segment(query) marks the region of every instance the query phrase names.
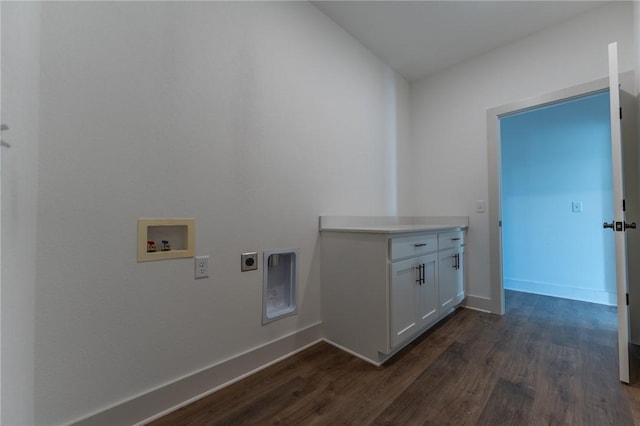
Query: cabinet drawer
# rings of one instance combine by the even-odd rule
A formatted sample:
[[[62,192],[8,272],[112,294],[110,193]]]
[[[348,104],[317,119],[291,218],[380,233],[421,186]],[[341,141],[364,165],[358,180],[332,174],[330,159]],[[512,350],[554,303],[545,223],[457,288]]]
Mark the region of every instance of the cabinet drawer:
[[[390,256],[391,260],[420,255],[437,251],[438,247],[437,248],[438,240],[436,234],[429,234],[425,235],[419,235],[392,239],[390,243]]]
[[[461,247],[464,243],[464,235],[463,231],[454,231],[438,234],[438,246],[439,250],[442,250],[455,247]]]

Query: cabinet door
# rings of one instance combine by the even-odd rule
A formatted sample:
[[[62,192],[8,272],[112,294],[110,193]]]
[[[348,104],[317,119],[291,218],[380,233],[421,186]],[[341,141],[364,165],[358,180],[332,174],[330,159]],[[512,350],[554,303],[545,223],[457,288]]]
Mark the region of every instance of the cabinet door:
[[[465,296],[464,285],[464,267],[463,269],[464,261],[464,247],[460,247],[457,251],[458,257],[458,262],[457,260],[458,267],[455,274],[455,287],[456,293],[455,304],[459,303],[463,300]]]
[[[420,328],[430,325],[436,321],[438,310],[438,288],[437,290],[438,277],[437,268],[438,258],[436,253],[429,255],[420,257],[417,261],[419,267],[423,264],[423,282],[417,286],[418,298],[417,312],[419,325]]]
[[[456,268],[457,253],[457,249],[451,249],[439,252],[439,266],[438,270],[439,292],[439,298],[441,313],[455,305],[456,289],[456,283],[458,272]]]
[[[406,340],[418,327],[416,320],[416,306],[417,302],[416,291],[418,284],[419,269],[418,271],[416,259],[412,258],[404,261],[392,262],[391,267],[390,294],[390,317],[391,346],[394,347]]]

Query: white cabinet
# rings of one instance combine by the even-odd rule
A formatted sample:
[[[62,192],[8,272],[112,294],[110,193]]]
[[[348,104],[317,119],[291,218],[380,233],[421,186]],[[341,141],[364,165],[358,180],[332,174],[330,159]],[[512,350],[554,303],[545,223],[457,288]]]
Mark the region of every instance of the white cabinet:
[[[465,297],[464,282],[464,267],[463,269],[464,261],[464,248],[462,245],[458,250],[457,271],[455,280],[456,296],[456,300],[455,304],[459,304],[463,301]]]
[[[459,291],[458,281],[461,281],[461,269],[459,269],[459,262],[460,254],[458,249],[449,249],[438,253],[439,271],[439,280],[438,284],[439,290],[439,303],[442,310],[448,309],[458,303],[457,298]]]
[[[391,334],[391,346],[395,347],[404,342],[420,329],[435,322],[438,309],[437,286],[437,254],[432,254],[405,260],[393,262],[391,266],[390,292]]]
[[[359,227],[358,232],[340,231],[323,231],[321,235],[321,260],[323,327],[326,340],[351,353],[377,365],[382,364],[405,345],[452,311],[464,298],[463,254],[464,232],[457,226],[430,232],[398,233],[363,232]]]
[[[438,301],[437,296],[438,286],[437,263],[437,255],[433,254],[418,259],[419,264],[422,265],[422,282],[418,287],[418,296],[417,294],[418,304],[417,311],[419,324],[419,328],[423,328],[436,322],[438,311]]]
[[[438,312],[437,267],[438,234],[420,234],[394,238],[389,239],[389,260],[391,264],[389,287],[390,330],[391,348],[395,348],[404,343],[420,330],[435,322]]]
[[[462,265],[464,264],[463,235],[461,231],[438,234],[438,240],[439,250],[438,257],[438,264],[439,282],[438,280],[440,309],[443,311],[447,310],[460,303],[464,298],[464,278]]]

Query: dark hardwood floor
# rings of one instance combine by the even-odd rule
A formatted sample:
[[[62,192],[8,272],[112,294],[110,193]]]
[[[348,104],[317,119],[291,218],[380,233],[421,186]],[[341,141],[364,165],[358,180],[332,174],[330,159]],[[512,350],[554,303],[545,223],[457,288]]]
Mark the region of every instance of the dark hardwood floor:
[[[506,299],[507,313],[502,317],[462,308],[404,349],[381,368],[377,368],[326,343],[321,343],[156,421],[152,425],[436,425],[632,425],[640,412],[640,387],[624,385],[618,381],[616,343],[616,308],[569,300],[508,291]]]

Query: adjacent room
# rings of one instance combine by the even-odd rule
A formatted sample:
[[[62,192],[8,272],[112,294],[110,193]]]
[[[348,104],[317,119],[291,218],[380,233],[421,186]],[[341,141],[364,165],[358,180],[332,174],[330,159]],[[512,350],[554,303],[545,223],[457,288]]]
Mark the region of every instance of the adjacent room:
[[[498,265],[496,151],[489,134],[488,111],[609,79],[611,67],[607,46],[617,42],[617,68],[634,103],[629,116],[638,122],[636,89],[640,72],[640,4],[636,1],[353,1],[223,1],[39,2],[1,1],[0,262],[0,423],[10,425],[94,424],[147,424],[209,395],[220,397],[203,411],[216,413],[205,422],[407,423],[413,420],[495,424],[497,414],[528,422],[532,417],[625,424],[640,417],[640,391],[618,377],[619,301],[612,300],[610,236],[575,244],[577,270],[591,249],[606,262],[579,277],[559,264],[533,272],[557,271],[574,286],[605,281],[604,296],[588,303],[509,290],[508,279],[548,282],[550,278],[505,273],[504,287]],[[569,227],[582,220],[614,221],[586,188],[575,188],[557,204]],[[512,256],[533,246],[507,238],[505,269],[529,262]],[[505,155],[513,172],[521,172],[522,148],[507,141]],[[586,158],[602,147],[583,149],[575,173],[592,169]],[[556,158],[555,149],[576,149],[554,145],[525,157]],[[607,169],[583,176],[605,189]],[[601,95],[584,99],[605,108],[610,102]],[[631,317],[640,299],[630,283]],[[411,401],[430,397],[432,411]],[[560,122],[554,106],[539,111]],[[513,196],[526,186],[520,184],[504,189]],[[525,205],[517,218],[536,212]],[[630,232],[631,249],[640,246]],[[223,418],[215,404],[228,408]]]
[[[501,117],[501,181],[504,282],[504,288],[616,306],[614,235],[601,225],[614,217],[608,91]]]

